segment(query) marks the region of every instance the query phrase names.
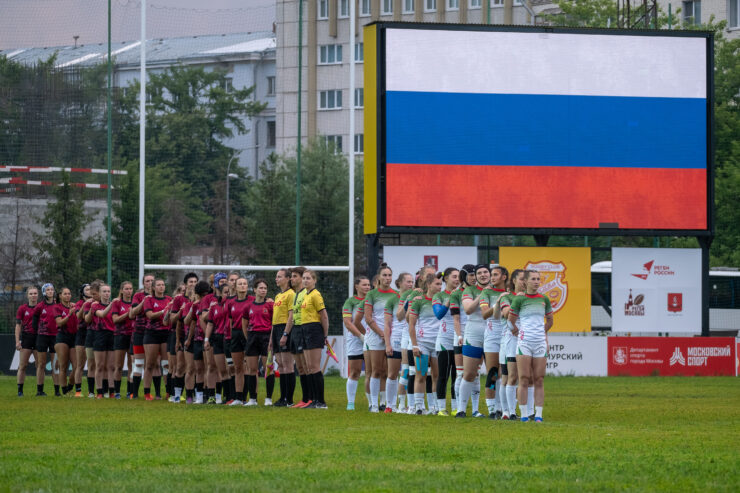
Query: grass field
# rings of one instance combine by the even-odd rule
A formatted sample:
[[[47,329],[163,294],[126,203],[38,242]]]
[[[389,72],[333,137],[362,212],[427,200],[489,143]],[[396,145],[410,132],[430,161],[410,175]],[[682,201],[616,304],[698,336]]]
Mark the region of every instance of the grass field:
[[[157,402],[28,397],[34,382],[26,382],[27,397],[17,398],[14,377],[0,377],[0,490],[7,491],[225,491],[238,489],[252,491],[460,491],[585,490],[740,491],[740,380],[732,377],[702,378],[547,378],[544,424],[420,416],[369,414],[360,387],[357,412],[345,412],[344,379],[326,378],[328,410],[180,405]]]

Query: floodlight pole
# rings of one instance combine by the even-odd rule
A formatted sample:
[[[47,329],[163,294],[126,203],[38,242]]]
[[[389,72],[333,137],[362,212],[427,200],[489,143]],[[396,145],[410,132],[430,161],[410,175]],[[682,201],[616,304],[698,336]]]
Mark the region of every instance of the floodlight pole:
[[[299,5],[298,48],[298,87],[297,110],[297,148],[296,191],[296,208],[295,251],[295,264],[300,266],[300,228],[301,206],[301,148],[302,90],[302,74],[303,20],[303,0],[298,0]]]
[[[141,32],[140,55],[140,68],[139,125],[140,135],[139,158],[139,238],[138,236],[139,258],[138,280],[140,287],[143,287],[144,265],[145,213],[145,130],[146,108],[146,0],[141,0]]]
[[[355,171],[355,105],[354,96],[356,83],[355,64],[355,48],[356,22],[355,18],[356,10],[356,6],[354,1],[349,1],[349,41],[350,61],[349,68],[350,72],[349,79],[349,98],[351,102],[349,109],[349,130],[350,134],[349,171],[348,198],[349,202],[348,261],[349,270],[348,287],[349,296],[353,295],[354,275],[354,252],[355,248],[354,237],[354,199],[355,191],[354,187]]]
[[[111,0],[108,0],[108,30],[107,83],[107,167],[108,171],[107,176],[107,258],[106,276],[107,282],[110,286],[112,282],[112,198],[111,194],[112,182],[112,100],[112,67],[111,44]]]

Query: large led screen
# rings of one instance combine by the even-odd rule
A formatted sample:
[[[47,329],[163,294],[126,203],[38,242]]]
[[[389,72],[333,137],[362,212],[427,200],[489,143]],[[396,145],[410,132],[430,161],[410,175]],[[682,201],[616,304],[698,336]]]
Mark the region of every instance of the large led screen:
[[[709,228],[710,120],[711,34],[697,33],[530,29],[517,30],[483,27],[379,23],[365,27],[365,126],[366,232],[415,230],[482,229],[584,231],[608,234],[630,230],[706,232]]]

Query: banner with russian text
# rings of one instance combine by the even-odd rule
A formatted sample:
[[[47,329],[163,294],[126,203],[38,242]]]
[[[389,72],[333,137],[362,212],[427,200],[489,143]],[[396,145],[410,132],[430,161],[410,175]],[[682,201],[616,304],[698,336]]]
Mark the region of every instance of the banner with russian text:
[[[692,376],[696,375],[709,376],[723,375],[732,376],[736,373],[735,353],[736,349],[735,338],[729,337],[608,337],[608,376],[628,375],[633,376]]]

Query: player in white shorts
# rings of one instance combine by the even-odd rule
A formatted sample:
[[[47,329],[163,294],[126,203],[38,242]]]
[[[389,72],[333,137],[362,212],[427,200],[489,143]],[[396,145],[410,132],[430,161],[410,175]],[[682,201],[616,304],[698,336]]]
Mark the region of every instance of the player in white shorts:
[[[494,316],[494,310],[500,296],[506,294],[505,286],[509,276],[508,271],[504,266],[494,265],[491,270],[491,286],[486,291],[489,301],[489,308],[483,312],[483,317],[487,322],[487,328],[484,338],[484,350],[487,375],[485,384],[486,400],[489,419],[499,419],[502,415],[500,400],[501,379],[500,374],[500,349],[501,335],[506,327],[506,321]]]
[[[347,400],[347,410],[355,410],[355,397],[359,378],[362,371],[363,355],[363,345],[364,335],[367,329],[364,325],[362,318],[359,314],[364,313],[364,298],[371,288],[369,280],[364,276],[358,276],[354,282],[355,295],[346,300],[343,309],[343,316],[345,343],[345,349],[348,360],[348,378],[346,386]],[[360,321],[360,325],[355,325],[356,320]]]
[[[424,296],[414,300],[409,309],[409,334],[412,344],[412,348],[417,374],[420,378],[416,378],[414,391],[415,395],[416,415],[424,414],[424,395],[426,388],[426,377],[431,368],[432,380],[436,377],[438,368],[435,347],[436,340],[440,325],[440,321],[434,313],[433,298],[442,288],[442,276],[429,273],[420,281],[420,286],[424,292]],[[436,415],[436,403],[430,403],[430,411]]]
[[[488,265],[480,264],[475,267],[476,284],[465,289],[462,299],[463,310],[468,316],[468,320],[464,330],[463,357],[464,376],[460,386],[460,393],[458,397],[458,407],[456,417],[462,418],[466,417],[465,410],[469,399],[473,391],[474,383],[478,385],[478,371],[482,362],[484,337],[487,326],[487,322],[482,318],[482,310],[488,309],[489,305],[488,297],[484,295],[484,291],[490,282],[490,271]],[[477,417],[480,413],[474,411],[473,416]]]
[[[508,292],[500,297],[495,309],[494,317],[498,315],[505,327],[502,333],[500,356],[502,360],[502,374],[501,393],[503,409],[502,419],[507,420],[511,419],[518,420],[516,413],[518,376],[516,361],[516,352],[517,338],[511,334],[511,326],[508,320],[508,314],[511,302],[518,293],[523,294],[526,289],[524,279],[524,269],[515,269],[510,276],[510,280],[507,284]]]
[[[519,402],[520,408],[525,408],[528,399],[527,388],[530,380],[534,380],[535,422],[543,422],[542,414],[544,398],[544,387],[543,382],[546,368],[547,338],[546,334],[553,325],[553,313],[549,298],[541,295],[537,291],[540,285],[540,272],[529,270],[525,272],[526,292],[524,296],[518,296],[512,301],[509,311],[508,317],[513,326],[512,333],[518,338],[517,349],[517,367],[519,375]],[[528,421],[528,415],[523,415],[520,421]]]
[[[459,270],[453,267],[448,267],[444,272],[443,280],[445,284],[445,289],[436,294],[433,299],[433,306],[435,314],[440,321],[440,326],[435,344],[438,360],[439,373],[437,378],[436,391],[438,414],[442,416],[448,416],[446,408],[446,391],[447,383],[451,376],[455,374],[455,363],[454,348],[457,337],[454,329],[455,325],[454,317],[450,312],[451,295],[459,285]],[[451,380],[452,384],[452,399],[455,400],[454,387],[454,376]],[[453,412],[457,410],[453,407]]]
[[[403,310],[404,296],[413,288],[414,282],[414,278],[409,272],[402,272],[395,281],[396,288],[400,294],[397,302],[392,312],[392,317],[393,323],[398,325],[393,327],[393,331],[398,330],[401,335],[399,346],[401,355],[401,365],[400,374],[398,380],[398,405],[394,404],[393,408],[401,412],[405,412],[407,395],[406,387],[408,383],[409,367],[408,353],[409,343],[408,324]],[[409,399],[413,399],[413,392],[409,395]],[[399,306],[402,311],[399,318]],[[386,309],[386,321],[388,316]],[[389,397],[386,401],[390,402]],[[389,366],[391,362],[389,359]]]
[[[392,278],[392,269],[383,262],[378,273],[378,287],[370,291],[365,298],[364,311],[365,320],[369,329],[365,336],[365,349],[369,354],[371,362],[371,370],[372,374],[370,380],[371,412],[379,412],[381,404],[385,409],[385,396],[381,396],[381,378],[384,382],[387,378],[386,346],[384,338],[385,314],[385,308],[389,298],[398,299],[398,293],[391,288]]]

